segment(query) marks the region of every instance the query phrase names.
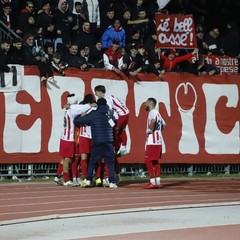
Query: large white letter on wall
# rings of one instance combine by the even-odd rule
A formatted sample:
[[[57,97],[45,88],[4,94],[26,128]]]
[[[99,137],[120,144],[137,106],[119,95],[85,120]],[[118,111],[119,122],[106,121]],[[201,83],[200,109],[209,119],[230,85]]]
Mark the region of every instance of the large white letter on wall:
[[[179,151],[184,154],[197,154],[199,151],[199,146],[196,134],[194,129],[193,114],[195,110],[195,106],[197,101],[197,95],[196,91],[194,87],[191,83],[187,82],[188,83],[182,83],[177,87],[175,95],[175,98],[181,118],[182,122],[182,133],[181,138],[179,144]],[[184,89],[184,93],[188,95],[189,87],[194,93],[195,99],[192,105],[192,109],[186,110],[182,109],[178,100],[178,92],[181,87]]]
[[[4,137],[3,142],[4,151],[8,153],[36,153],[40,152],[41,146],[41,130],[42,132],[41,125],[42,121],[39,119],[35,121],[31,128],[25,131],[20,129],[17,125],[16,120],[18,114],[31,115],[31,110],[28,104],[21,104],[17,103],[16,98],[17,92],[11,92],[9,93],[4,93],[6,101],[6,114],[4,132]],[[25,81],[26,80],[27,84],[23,85],[24,90],[26,90],[35,100],[39,102],[41,101],[40,96],[40,90],[39,77],[35,76],[24,76]]]
[[[232,129],[231,133],[225,134],[220,131],[217,125],[216,112],[216,104],[222,96],[227,97],[227,102],[226,107],[236,108],[238,102],[239,96],[238,89],[237,85],[231,84],[223,84],[225,85],[217,84],[203,84],[203,89],[206,99],[206,122],[205,135],[204,133],[205,139],[205,148],[208,153],[213,154],[238,154],[240,149],[239,142],[239,121],[235,122],[235,124]]]

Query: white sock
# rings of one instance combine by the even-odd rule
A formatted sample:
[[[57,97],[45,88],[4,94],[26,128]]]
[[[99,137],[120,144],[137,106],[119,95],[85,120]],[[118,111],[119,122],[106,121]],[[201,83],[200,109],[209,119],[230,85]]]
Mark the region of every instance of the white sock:
[[[150,181],[151,184],[155,185],[156,184],[155,179],[156,178],[151,178]]]
[[[156,184],[159,185],[160,183],[160,177],[157,177],[156,180]]]

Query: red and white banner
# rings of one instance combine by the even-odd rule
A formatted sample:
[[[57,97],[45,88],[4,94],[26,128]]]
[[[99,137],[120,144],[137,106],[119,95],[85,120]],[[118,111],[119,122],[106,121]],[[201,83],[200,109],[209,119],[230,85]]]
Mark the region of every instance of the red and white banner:
[[[156,29],[157,41],[156,46],[162,48],[186,48],[190,49],[192,48],[196,48],[197,46],[194,23],[192,15],[177,15],[173,14],[169,15],[158,13],[155,14],[156,25]]]
[[[75,69],[66,70],[66,77],[56,76],[57,84],[49,82],[45,85],[39,80],[37,67],[25,67],[25,72],[22,82],[22,90],[18,92],[0,92],[0,163],[32,163],[59,162],[61,158],[58,153],[60,136],[62,129],[64,111],[62,107],[66,102],[67,93],[75,93],[80,101],[88,93],[92,93],[95,86],[101,84],[106,86],[107,91],[125,101],[130,111],[130,117],[127,129],[127,147],[130,154],[120,158],[121,163],[144,163],[144,148],[146,137],[146,125],[147,113],[145,109],[145,102],[147,98],[152,97],[156,98],[159,110],[167,125],[163,132],[163,154],[161,162],[166,163],[209,163],[220,164],[240,163],[240,129],[239,125],[240,119],[240,103],[239,99],[240,89],[240,76],[236,75],[197,76],[189,74],[166,73],[163,77],[164,81],[160,81],[154,74],[138,76],[142,79],[139,84],[125,77],[119,77],[113,72],[93,69],[85,72]]]
[[[211,64],[215,66],[220,68],[222,74],[223,73],[238,73],[238,58],[236,57],[232,58],[234,57],[221,56],[217,56],[213,55],[215,56],[205,56],[205,59],[208,64]]]

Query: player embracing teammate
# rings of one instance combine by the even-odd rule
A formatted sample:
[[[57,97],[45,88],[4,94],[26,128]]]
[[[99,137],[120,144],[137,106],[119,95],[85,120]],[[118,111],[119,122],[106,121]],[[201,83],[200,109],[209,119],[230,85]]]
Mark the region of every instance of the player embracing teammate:
[[[117,182],[120,180],[120,165],[117,159],[117,154],[119,155],[123,155],[127,154],[126,144],[127,144],[126,126],[127,126],[129,118],[129,110],[126,106],[126,105],[121,102],[117,97],[109,93],[106,93],[106,89],[105,86],[101,85],[97,85],[94,89],[96,97],[99,98],[105,98],[110,111],[113,111],[114,115],[116,119],[116,125],[114,129],[115,137],[115,141],[114,145],[115,149],[115,170]]]

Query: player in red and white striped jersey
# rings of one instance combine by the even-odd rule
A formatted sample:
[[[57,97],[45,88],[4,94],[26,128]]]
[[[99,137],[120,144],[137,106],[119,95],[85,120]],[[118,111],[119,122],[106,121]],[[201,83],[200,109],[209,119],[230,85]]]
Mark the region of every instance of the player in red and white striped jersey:
[[[75,127],[73,122],[75,117],[80,114],[89,110],[92,107],[88,104],[80,105],[77,104],[77,99],[74,94],[69,94],[67,100],[70,108],[65,110],[64,118],[63,129],[60,140],[60,149],[59,154],[62,156],[63,160],[63,173],[64,181],[63,185],[67,186],[71,186],[73,184],[72,183],[69,179],[69,164],[74,155],[75,145],[74,133],[74,129]]]
[[[159,112],[155,109],[157,102],[155,98],[148,98],[146,102],[145,109],[149,112],[147,120],[147,128],[146,132],[147,136],[145,150],[145,162],[150,179],[150,183],[143,188],[148,189],[161,188],[162,186],[160,182],[160,168],[159,159],[161,158],[162,150],[162,133],[161,133],[166,124]]]
[[[81,162],[82,180],[83,178],[82,186],[84,186],[86,181],[87,175],[87,162],[89,154],[90,154],[92,141],[91,127],[89,126],[81,126],[79,130],[79,144],[78,153],[80,154]],[[95,100],[94,96],[91,94],[87,94],[84,98],[81,104],[92,104],[96,103]],[[88,111],[84,113],[87,114],[96,109],[97,108],[92,107],[92,108],[88,110]]]

